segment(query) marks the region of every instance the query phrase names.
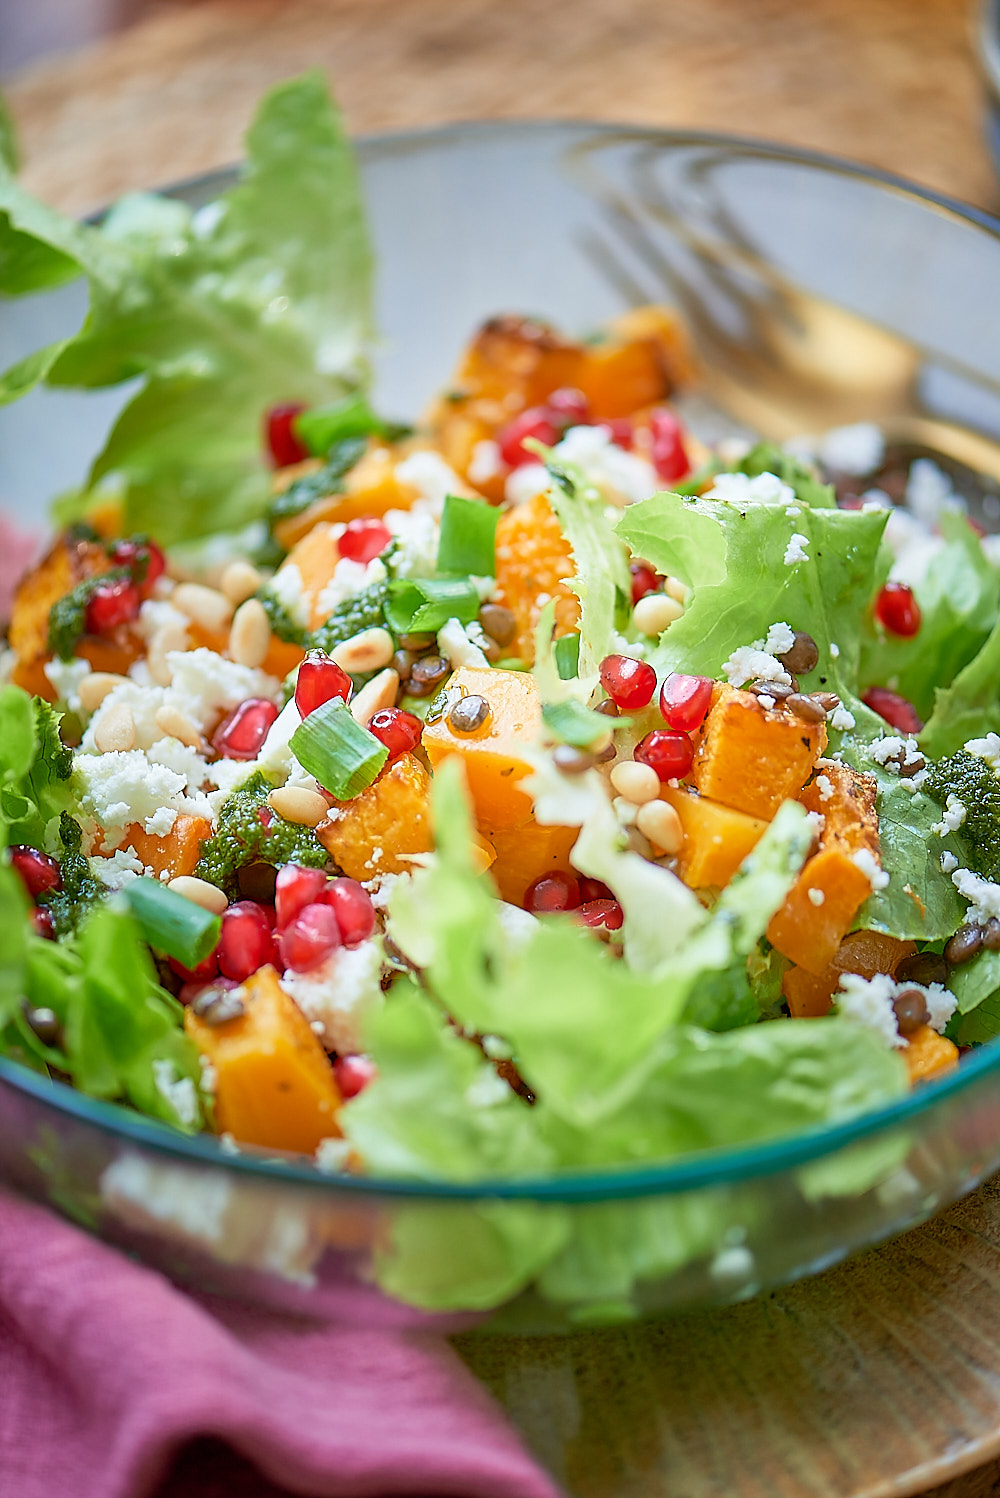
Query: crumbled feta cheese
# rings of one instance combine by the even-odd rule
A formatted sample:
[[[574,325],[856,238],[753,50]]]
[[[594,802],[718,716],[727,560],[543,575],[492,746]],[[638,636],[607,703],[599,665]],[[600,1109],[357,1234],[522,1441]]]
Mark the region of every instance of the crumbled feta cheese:
[[[599,425],[570,427],[553,450],[557,459],[579,466],[588,481],[611,503],[620,507],[651,497],[662,486],[652,465],[637,454],[625,451],[613,442],[610,428]]]
[[[906,487],[906,505],[909,512],[924,526],[931,529],[937,524],[942,508],[955,505],[957,498],[949,476],[930,458],[918,458],[911,464]]]
[[[824,774],[820,774],[816,778],[815,782],[821,802],[825,802],[831,799],[834,794],[834,788],[832,783],[828,776]]]
[[[950,792],[947,797],[946,806],[940,821],[932,826],[931,832],[939,836],[945,836],[950,832],[956,831],[964,824],[966,817],[966,808],[959,798]]]
[[[498,443],[489,439],[484,439],[474,443],[467,468],[468,481],[475,486],[482,485],[503,472],[504,467]]]
[[[199,1057],[200,1071],[200,1090],[208,1096],[214,1095],[217,1090],[217,1084],[218,1080],[216,1068],[207,1055],[201,1053]]]
[[[882,869],[869,848],[863,848],[856,851],[852,856],[852,861],[868,878],[873,891],[881,890],[887,887],[890,881],[889,875]]]
[[[709,1264],[709,1273],[714,1281],[729,1285],[741,1284],[752,1278],[756,1269],[755,1259],[751,1250],[744,1245],[734,1245],[720,1249]],[[746,1289],[745,1294],[751,1293]]]
[[[352,1147],[350,1141],[344,1138],[331,1136],[321,1140],[314,1153],[314,1163],[319,1171],[329,1174],[340,1174],[346,1170]]]
[[[892,1048],[903,1048],[907,1043],[899,1033],[893,1003],[897,986],[890,976],[879,973],[868,979],[853,973],[844,973],[839,980],[840,990],[836,996],[838,1010],[845,1018],[875,1031]]]
[[[302,628],[307,627],[310,621],[310,600],[305,591],[304,582],[300,569],[294,562],[286,561],[277,571],[267,585],[267,591],[286,612],[295,624]]]
[[[123,849],[118,849],[110,857],[94,856],[88,860],[92,872],[106,888],[112,891],[118,891],[135,878],[152,875],[152,870],[144,865],[133,847],[130,845]]]
[[[363,887],[369,895],[376,911],[385,911],[391,898],[393,889],[400,879],[409,876],[385,872],[371,879],[363,882]]]
[[[984,761],[992,769],[1000,775],[1000,735],[990,731],[985,737],[971,739],[964,744],[964,748],[967,753]]]
[[[825,903],[825,892],[821,889],[811,887],[807,889],[807,895],[811,904],[817,908],[821,906]]]
[[[760,646],[755,643],[755,648],[762,648],[765,652],[778,656],[791,650],[795,643],[795,633],[786,621],[779,621],[774,623],[769,627],[766,638]]]
[[[266,774],[288,773],[293,759],[289,740],[301,724],[301,717],[293,696],[284,707],[268,731],[257,758],[256,767]]]
[[[401,577],[426,577],[435,575],[440,533],[439,522],[430,506],[424,501],[417,500],[410,510],[389,510],[383,517],[383,521],[398,543],[393,565],[395,575]]]
[[[716,451],[721,461],[728,467],[736,467],[751,450],[756,440],[750,437],[733,434],[722,438],[716,445]]]
[[[142,602],[136,626],[141,636],[147,643],[166,626],[177,631],[176,638],[179,646],[185,643],[190,624],[190,619],[166,599],[153,598]]]
[[[482,1037],[482,1046],[484,1054],[491,1060],[503,1060],[510,1059],[513,1053],[509,1044],[499,1036],[491,1034],[487,1034]]]
[[[880,468],[884,459],[885,445],[882,431],[872,422],[860,422],[831,429],[822,438],[819,445],[819,455],[827,467],[842,473],[857,476],[864,476]]]
[[[911,736],[888,735],[870,746],[870,752],[873,759],[891,773],[898,775],[905,769],[924,763],[924,756],[920,753],[916,740]]]
[[[476,591],[481,604],[495,600],[497,592],[497,585],[495,576],[478,576],[470,573],[468,580]]]
[[[768,711],[774,708],[776,700],[773,696],[763,693],[758,693],[758,701],[760,705]]]
[[[959,866],[959,862],[955,854],[948,850],[946,850],[941,853],[939,862],[942,872],[949,875],[955,871]]]
[[[795,503],[794,490],[773,473],[765,472],[753,477],[740,473],[721,473],[715,476],[712,487],[705,494],[706,498],[721,500],[742,509],[756,503],[779,503],[784,506]]]
[[[793,519],[799,517],[802,512],[800,507],[796,505],[791,505],[786,508],[785,512],[786,518]]]
[[[381,1002],[382,943],[378,937],[372,937],[353,948],[339,947],[318,967],[304,974],[287,970],[282,977],[282,985],[308,1019],[322,1024],[322,1037],[325,1045],[336,1051],[350,1053],[362,1050],[362,1027],[367,1014]]]
[[[395,472],[397,480],[416,489],[437,514],[441,513],[445,498],[449,493],[460,494],[465,487],[461,479],[439,453],[429,450],[419,450],[412,453],[396,466]]]
[[[831,658],[836,659],[840,657],[840,649],[838,644],[831,642],[829,647],[829,651]]]
[[[378,557],[365,564],[348,558],[341,558],[337,563],[330,579],[323,588],[316,599],[316,613],[319,618],[326,619],[339,605],[356,596],[369,587],[385,581],[387,577],[386,567]]]
[[[762,681],[786,686],[791,685],[791,677],[778,660],[771,654],[763,649],[763,641],[758,641],[754,645],[737,648],[723,664],[722,669],[731,686],[740,687],[746,682],[758,679]]]
[[[104,844],[112,850],[120,845],[127,825],[138,822],[149,832],[154,825],[159,836],[170,830],[178,812],[204,815],[204,805],[185,795],[185,780],[164,766],[152,765],[142,751],[114,751],[103,755],[78,754],[75,758],[75,770],[82,808],[104,828]]]
[[[55,657],[43,664],[43,671],[56,691],[59,701],[65,704],[69,711],[79,714],[82,710],[79,694],[79,687],[82,680],[91,673],[90,663],[84,659],[76,658],[67,662]]]
[[[964,868],[955,868],[951,873],[951,881],[961,896],[971,904],[967,914],[970,921],[979,924],[984,924],[993,917],[1000,917],[1000,885],[990,882]]]
[[[786,566],[795,565],[809,560],[807,549],[809,542],[807,537],[794,531],[785,550],[783,561]]]
[[[931,1027],[940,1033],[944,1031],[957,1006],[956,995],[939,983],[933,983],[925,987],[921,985],[928,1011],[928,1022]],[[911,986],[900,984],[900,988]]]
[[[506,479],[504,487],[505,497],[510,504],[517,506],[528,503],[539,494],[547,491],[551,481],[547,469],[540,463],[533,462],[522,465],[511,472]]]
[[[452,618],[439,630],[437,636],[439,652],[449,661],[453,669],[464,667],[488,668],[490,662],[470,633],[473,626],[465,627],[457,618]]]
[[[856,720],[854,716],[847,708],[841,704],[833,711],[828,720],[831,727],[842,732],[854,729],[856,725]]]
[[[470,1106],[477,1109],[493,1107],[510,1098],[511,1090],[509,1086],[495,1071],[488,1067],[482,1067],[470,1085],[465,1089],[464,1098]]]
[[[173,674],[166,700],[168,704],[178,706],[203,733],[212,725],[221,713],[229,710],[250,697],[278,698],[280,683],[273,677],[260,670],[229,661],[204,647],[192,651],[170,652],[167,658]]]
[[[151,1062],[156,1090],[174,1111],[183,1125],[192,1126],[198,1121],[199,1113],[197,1094],[194,1083],[191,1078],[178,1076],[174,1062],[169,1059],[156,1059]]]
[[[533,914],[507,902],[501,901],[496,904],[496,914],[505,946],[515,952],[521,949],[538,928],[538,920]]]

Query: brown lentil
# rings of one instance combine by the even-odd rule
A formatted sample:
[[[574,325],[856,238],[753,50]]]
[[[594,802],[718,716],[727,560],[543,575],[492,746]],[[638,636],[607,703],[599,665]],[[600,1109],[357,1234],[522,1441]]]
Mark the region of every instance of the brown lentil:
[[[905,761],[900,763],[899,773],[901,778],[912,778],[926,768],[926,761],[922,755],[911,755]],[[903,761],[902,754],[899,759]]]
[[[55,1049],[61,1049],[63,1040],[62,1026],[57,1015],[50,1007],[33,1007],[25,1002],[23,1010],[27,1025],[42,1044]]]
[[[595,757],[598,764],[606,763],[615,758],[617,752],[617,748],[613,740],[605,748],[599,751],[595,751]]]
[[[983,928],[977,925],[967,924],[959,928],[945,946],[944,955],[949,964],[954,966],[963,964],[975,956],[981,948],[983,940]]]
[[[596,758],[594,754],[583,749],[564,744],[558,746],[553,752],[553,761],[558,769],[565,774],[574,775],[584,773],[596,764]]]
[[[793,693],[786,700],[786,705],[793,714],[804,722],[811,723],[820,723],[825,721],[827,716],[826,708],[813,697],[807,694]]]
[[[514,613],[504,606],[488,602],[479,609],[478,620],[484,631],[500,646],[506,646],[513,640],[517,629],[517,622]]]
[[[904,990],[893,999],[893,1006],[900,1035],[909,1036],[928,1023],[929,1014],[924,993],[918,988],[912,987]]]
[[[598,712],[610,717],[620,717],[620,710],[617,704],[610,697],[602,700],[595,706],[594,711]]]
[[[948,976],[948,965],[943,955],[931,952],[924,952],[910,955],[903,959],[896,968],[894,975],[897,982],[910,982],[929,986],[934,983],[946,984]]]
[[[418,658],[416,654],[410,651],[400,649],[395,652],[391,663],[402,683],[408,681],[413,666]]]
[[[431,695],[441,684],[450,673],[450,662],[438,655],[427,655],[416,661],[412,667],[409,679],[409,691],[411,695],[420,697]]]
[[[418,634],[403,634],[398,637],[398,644],[400,648],[418,655],[423,654],[435,644],[436,636],[431,633],[422,633]]]
[[[785,652],[777,655],[777,658],[789,672],[796,675],[807,674],[815,668],[819,659],[818,647],[812,636],[803,631],[794,631],[794,644]]]
[[[245,1006],[237,991],[210,987],[198,994],[191,1004],[192,1012],[210,1026],[217,1026],[242,1017],[245,1012]]]
[[[1000,919],[993,917],[988,920],[983,928],[983,946],[989,951],[1000,951]]]
[[[450,707],[448,714],[448,723],[453,731],[460,734],[470,734],[479,730],[487,721],[491,714],[491,709],[486,699],[476,693],[461,698]]]

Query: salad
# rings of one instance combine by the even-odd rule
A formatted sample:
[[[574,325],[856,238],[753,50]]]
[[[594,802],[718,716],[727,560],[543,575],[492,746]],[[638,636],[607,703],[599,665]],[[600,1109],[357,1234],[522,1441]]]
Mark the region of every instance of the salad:
[[[648,1162],[803,1130],[875,1107],[945,1072],[1000,1029],[1000,561],[941,468],[927,457],[902,466],[868,424],[783,446],[732,438],[707,448],[679,414],[696,374],[680,322],[666,308],[636,308],[581,340],[531,316],[497,315],[470,339],[450,384],[411,428],[377,412],[370,398],[372,260],[354,161],[323,80],[310,74],[268,94],[249,132],[241,181],[206,209],[145,193],[123,199],[97,227],[66,221],[19,188],[10,158],[0,172],[0,291],[14,297],[85,277],[91,304],[81,328],[23,360],[0,379],[5,401],[44,384],[82,389],[138,381],[80,490],[55,502],[56,540],[20,583],[11,610],[0,709],[0,1053],[63,1084],[235,1147],[313,1156],[325,1170],[470,1182]],[[522,1234],[520,1276],[558,1251]]]

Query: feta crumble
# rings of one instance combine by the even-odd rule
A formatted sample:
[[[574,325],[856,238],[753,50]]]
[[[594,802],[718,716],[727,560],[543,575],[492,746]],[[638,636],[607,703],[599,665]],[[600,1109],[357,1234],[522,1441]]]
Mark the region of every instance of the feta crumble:
[[[396,466],[395,474],[399,481],[417,490],[419,495],[425,500],[433,513],[440,515],[448,493],[461,494],[466,487],[460,478],[439,453],[429,450],[419,450],[412,453]]]
[[[451,618],[437,633],[439,653],[449,661],[453,669],[464,667],[488,668],[490,662],[471,633],[475,627],[482,636],[481,627],[475,625],[465,626],[456,618]]]
[[[547,491],[550,485],[550,477],[544,465],[536,462],[523,464],[511,472],[506,479],[504,488],[505,498],[511,505],[518,506],[528,503],[538,495]]]
[[[816,778],[815,782],[821,802],[825,802],[831,799],[834,794],[834,787],[828,776],[824,774],[820,774]]]
[[[836,999],[838,1010],[845,1018],[872,1030],[890,1047],[903,1048],[907,1043],[899,1033],[893,1002],[898,987],[890,976],[879,973],[868,979],[853,973],[841,974]]]
[[[960,895],[969,902],[970,908],[967,915],[971,923],[984,924],[993,917],[1000,917],[1000,886],[984,879],[967,869],[956,867],[951,873],[951,880]]]
[[[483,484],[502,473],[504,468],[498,443],[489,439],[484,439],[474,443],[467,469],[468,480],[474,485]]]
[[[884,437],[878,426],[870,422],[859,422],[830,429],[819,442],[819,456],[828,468],[854,476],[863,476],[874,472],[881,467],[884,459],[885,447]]]
[[[959,861],[955,854],[948,850],[944,850],[940,856],[940,868],[944,874],[949,875],[953,873],[959,866]]]
[[[337,562],[332,575],[319,594],[316,600],[316,612],[318,617],[325,620],[341,604],[355,597],[369,587],[385,581],[388,575],[385,566],[378,557],[365,564],[349,558],[342,558]]]
[[[765,472],[753,477],[740,473],[721,473],[715,476],[712,487],[704,493],[706,498],[721,500],[740,508],[759,503],[779,503],[784,506],[794,504],[796,497],[793,489],[773,473]]]
[[[123,849],[118,849],[110,857],[94,856],[88,860],[92,872],[109,891],[117,891],[136,878],[144,876],[152,876],[153,870],[144,865],[133,847],[130,845]]]
[[[647,460],[616,445],[608,426],[571,426],[553,450],[556,459],[578,465],[588,481],[611,503],[620,507],[651,497],[662,486],[653,467]]]
[[[857,723],[854,715],[840,703],[828,719],[831,727],[842,732],[854,729]]]
[[[309,1020],[322,1026],[322,1038],[325,1046],[342,1053],[353,1053],[363,1050],[362,1029],[367,1014],[381,1002],[382,943],[378,937],[372,937],[353,948],[338,947],[320,966],[306,973],[285,972],[281,981],[283,987]]]
[[[825,894],[823,890],[811,887],[807,889],[807,895],[810,902],[813,906],[818,908],[825,903]]]
[[[984,738],[973,738],[966,742],[963,747],[967,753],[982,760],[996,773],[1000,774],[1000,735],[990,731]]]
[[[310,620],[310,599],[306,594],[301,571],[295,563],[286,561],[277,571],[267,585],[267,591],[288,614],[292,621],[301,628],[306,628]]]
[[[185,1126],[195,1126],[199,1116],[198,1098],[194,1083],[190,1077],[180,1077],[172,1059],[153,1059],[152,1068],[156,1090]]]
[[[92,669],[88,661],[77,658],[66,662],[54,657],[42,665],[44,673],[56,691],[59,701],[65,704],[70,712],[79,713],[83,710],[79,695],[79,687],[82,680],[91,673]]]
[[[785,551],[783,560],[786,566],[791,566],[809,560],[807,548],[809,543],[809,538],[799,533],[793,532]]]
[[[878,891],[884,889],[889,885],[890,879],[889,875],[882,869],[869,848],[861,848],[852,855],[852,861],[867,877],[873,891]]]
[[[946,806],[940,821],[932,826],[930,830],[934,834],[942,837],[959,829],[965,821],[967,813],[966,808],[956,795],[949,793],[947,797]]]

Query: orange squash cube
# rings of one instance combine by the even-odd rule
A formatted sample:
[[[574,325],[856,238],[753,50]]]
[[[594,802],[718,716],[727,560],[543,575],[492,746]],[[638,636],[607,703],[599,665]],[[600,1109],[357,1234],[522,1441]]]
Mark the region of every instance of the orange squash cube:
[[[433,768],[450,754],[461,754],[477,823],[488,837],[495,829],[520,827],[533,816],[532,800],[517,784],[531,773],[531,767],[522,756],[524,746],[537,738],[541,725],[541,707],[536,681],[529,673],[465,667],[453,673],[448,685],[469,694],[482,696],[489,704],[492,712],[484,725],[473,734],[455,734],[444,717],[426,726],[421,744]]]
[[[517,634],[509,650],[530,664],[534,662],[535,630],[544,605],[550,599],[555,599],[555,635],[560,636],[577,629],[581,604],[569,584],[575,570],[572,551],[547,497],[541,493],[529,502],[501,513],[496,530],[496,601],[513,611],[517,622]]]
[[[141,823],[130,824],[126,827],[121,847],[132,846],[144,865],[158,877],[165,872],[171,878],[192,874],[199,860],[201,844],[211,833],[211,824],[203,818],[179,813],[170,832],[162,837],[146,833]]]
[[[219,1132],[229,1133],[240,1142],[271,1148],[312,1154],[322,1139],[340,1134],[336,1117],[342,1101],[331,1064],[305,1016],[281,987],[274,967],[265,967],[250,977],[238,991],[244,1005],[243,1015],[219,1025],[209,1025],[187,1006],[184,1021],[186,1032],[215,1070],[215,1121]]]
[[[300,514],[281,519],[275,524],[274,533],[279,544],[289,551],[319,523],[345,523],[360,517],[382,517],[388,510],[410,508],[419,493],[414,486],[403,483],[397,476],[397,464],[413,444],[397,447],[373,442],[345,477],[343,492],[321,497]],[[299,474],[299,469],[283,471],[291,477],[280,485],[279,492]],[[315,460],[308,471],[315,471]]]
[[[913,941],[903,941],[875,931],[852,932],[845,937],[822,975],[815,975],[800,967],[792,967],[784,975],[782,986],[792,1017],[817,1017],[828,1012],[841,975],[850,971],[869,979],[877,973],[894,974],[900,962],[917,950]]]
[[[663,786],[660,797],[672,805],[680,817],[684,839],[678,858],[678,874],[691,888],[724,887],[766,831],[766,822],[704,797],[687,788]]]
[[[369,880],[379,874],[411,872],[413,867],[409,856],[428,852],[434,847],[430,806],[430,777],[424,765],[411,754],[403,754],[354,800],[337,803],[331,813],[332,820],[321,823],[316,830],[318,838],[344,873],[359,881]]]
[[[902,1054],[907,1066],[911,1086],[917,1083],[942,1074],[958,1064],[959,1052],[955,1044],[928,1025],[923,1025],[909,1037],[909,1042]]]
[[[578,827],[546,826],[531,820],[517,827],[488,830],[483,833],[495,850],[496,856],[490,870],[502,900],[522,906],[527,889],[538,879],[557,870],[572,873],[570,853],[579,835]]]
[[[697,735],[694,759],[688,778],[702,795],[760,819],[771,820],[784,800],[798,797],[827,741],[825,725],[806,723],[787,710],[765,709],[754,694],[725,685],[715,685],[710,711]]]

